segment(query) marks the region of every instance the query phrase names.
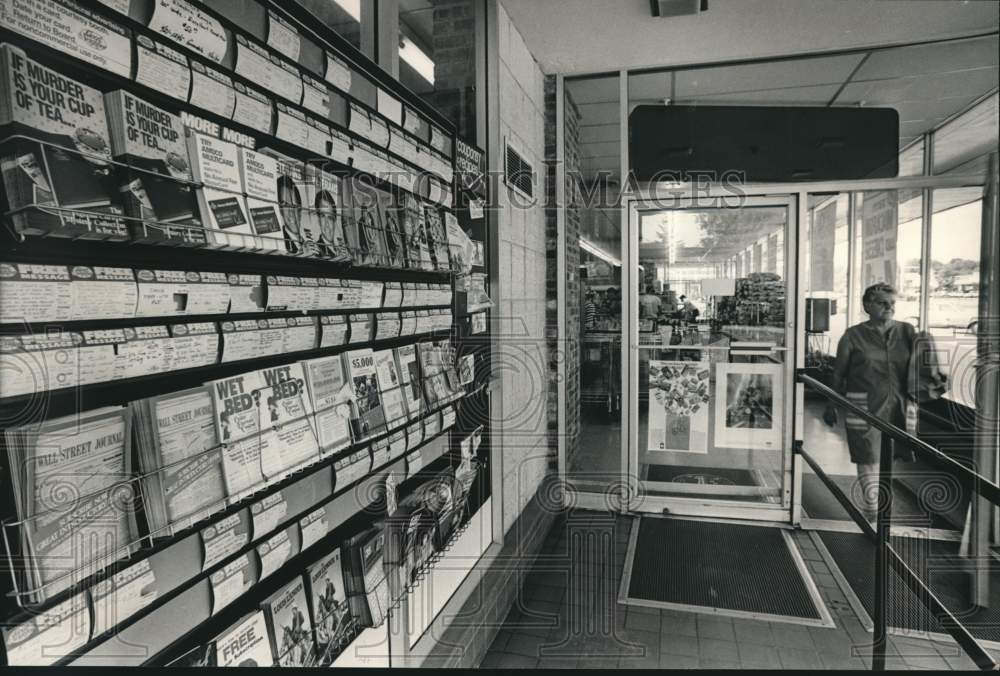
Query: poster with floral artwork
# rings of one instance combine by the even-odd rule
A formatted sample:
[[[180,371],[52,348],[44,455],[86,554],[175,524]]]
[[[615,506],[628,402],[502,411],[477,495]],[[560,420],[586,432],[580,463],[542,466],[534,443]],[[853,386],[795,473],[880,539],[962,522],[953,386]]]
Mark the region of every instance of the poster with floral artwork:
[[[707,453],[708,439],[710,384],[710,366],[708,362],[683,362],[650,360],[649,365],[649,410],[647,451]]]

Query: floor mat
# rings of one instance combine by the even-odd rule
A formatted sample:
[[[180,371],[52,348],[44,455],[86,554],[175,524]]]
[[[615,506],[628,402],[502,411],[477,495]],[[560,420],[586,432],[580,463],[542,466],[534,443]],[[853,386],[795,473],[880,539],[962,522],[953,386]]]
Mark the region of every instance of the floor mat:
[[[673,519],[644,517],[639,520],[627,560],[623,588],[625,602],[664,607],[697,606],[748,615],[811,620],[813,624],[826,624],[829,616],[815,593],[815,586],[806,584],[801,560],[796,559],[781,528]]]
[[[647,480],[652,482],[679,483],[692,483],[715,484],[743,486],[754,486],[758,484],[752,471],[743,469],[699,467],[651,464],[648,467]]]
[[[958,555],[959,543],[921,538],[893,537],[892,543],[895,550],[907,564],[930,588],[935,595],[969,630],[976,638],[992,641],[1000,641],[1000,564],[991,558],[991,608],[976,608],[969,601],[968,575],[964,572],[963,561]],[[874,580],[875,546],[862,534],[817,531],[832,558],[870,618],[874,611]],[[944,633],[937,621],[894,572],[890,571],[890,585],[889,622],[891,627],[922,632]]]
[[[803,472],[802,477],[802,506],[808,517],[815,519],[850,521],[850,517],[837,499],[817,475]],[[917,498],[906,488],[894,480],[893,507],[893,524],[898,525],[928,527],[945,530],[952,530],[953,526],[947,520],[921,506]],[[856,476],[831,475],[830,477],[851,500],[854,505],[860,509],[862,505],[860,487]]]

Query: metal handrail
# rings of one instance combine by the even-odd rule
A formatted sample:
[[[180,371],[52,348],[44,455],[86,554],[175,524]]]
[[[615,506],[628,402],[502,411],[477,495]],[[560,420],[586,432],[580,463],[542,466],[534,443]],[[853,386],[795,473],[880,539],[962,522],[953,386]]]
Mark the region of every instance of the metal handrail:
[[[804,449],[800,441],[795,443],[795,453],[801,456],[844,508],[866,536],[878,545],[884,546],[888,561],[896,573],[962,648],[981,669],[996,669],[998,665],[991,655],[920,579],[897,553],[888,542],[881,543],[877,532],[842,490]]]
[[[890,423],[876,417],[863,408],[858,406],[825,384],[800,371],[796,376],[797,380],[810,387],[834,402],[838,406],[865,420],[868,424],[913,449],[926,459],[944,466],[958,475],[960,479],[966,480],[973,484],[977,492],[996,506],[1000,506],[1000,486],[965,466],[923,441]]]
[[[888,574],[890,566],[972,660],[983,670],[997,670],[998,665],[991,655],[918,577],[890,545],[893,456],[891,445],[885,442],[892,438],[914,449],[931,460],[945,465],[973,483],[982,495],[995,504],[1000,504],[1000,487],[973,471],[961,465],[924,442],[893,425],[879,419],[857,406],[829,387],[799,371],[797,380],[811,387],[841,407],[852,412],[883,432],[879,465],[877,525],[874,531],[867,520],[844,493],[827,475],[804,449],[800,441],[795,442],[794,451],[806,461],[865,534],[876,546],[875,597],[873,637],[872,670],[879,671],[884,670],[888,640]]]

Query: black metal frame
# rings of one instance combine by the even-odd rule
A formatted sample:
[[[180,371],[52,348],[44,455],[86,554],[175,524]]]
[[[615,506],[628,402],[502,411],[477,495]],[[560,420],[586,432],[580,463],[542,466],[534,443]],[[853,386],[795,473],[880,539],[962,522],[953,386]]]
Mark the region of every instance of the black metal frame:
[[[794,452],[805,460],[862,531],[876,546],[875,604],[873,636],[872,670],[884,671],[888,636],[888,584],[890,566],[980,669],[997,670],[1000,665],[895,551],[890,543],[893,455],[889,440],[906,445],[922,458],[946,468],[970,483],[974,491],[994,505],[1000,507],[1000,486],[950,458],[926,443],[898,428],[870,414],[821,382],[799,370],[795,379],[817,392],[839,407],[861,418],[883,433],[878,486],[878,507],[877,522],[874,529],[860,511],[805,450],[801,441],[795,441]]]

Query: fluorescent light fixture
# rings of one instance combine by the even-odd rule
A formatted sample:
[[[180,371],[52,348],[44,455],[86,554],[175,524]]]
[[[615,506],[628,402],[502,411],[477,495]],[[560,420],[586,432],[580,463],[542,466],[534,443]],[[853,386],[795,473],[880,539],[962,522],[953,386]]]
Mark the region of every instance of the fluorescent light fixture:
[[[332,1],[350,15],[356,22],[361,23],[361,0],[334,0]]]
[[[621,267],[621,260],[615,257],[601,249],[586,239],[581,238],[579,241],[580,248],[594,256],[603,260],[614,266]]]
[[[433,60],[429,57],[408,38],[404,35],[400,35],[399,48],[399,57],[407,63],[424,79],[428,82],[433,85],[435,81],[434,75],[435,65]]]

